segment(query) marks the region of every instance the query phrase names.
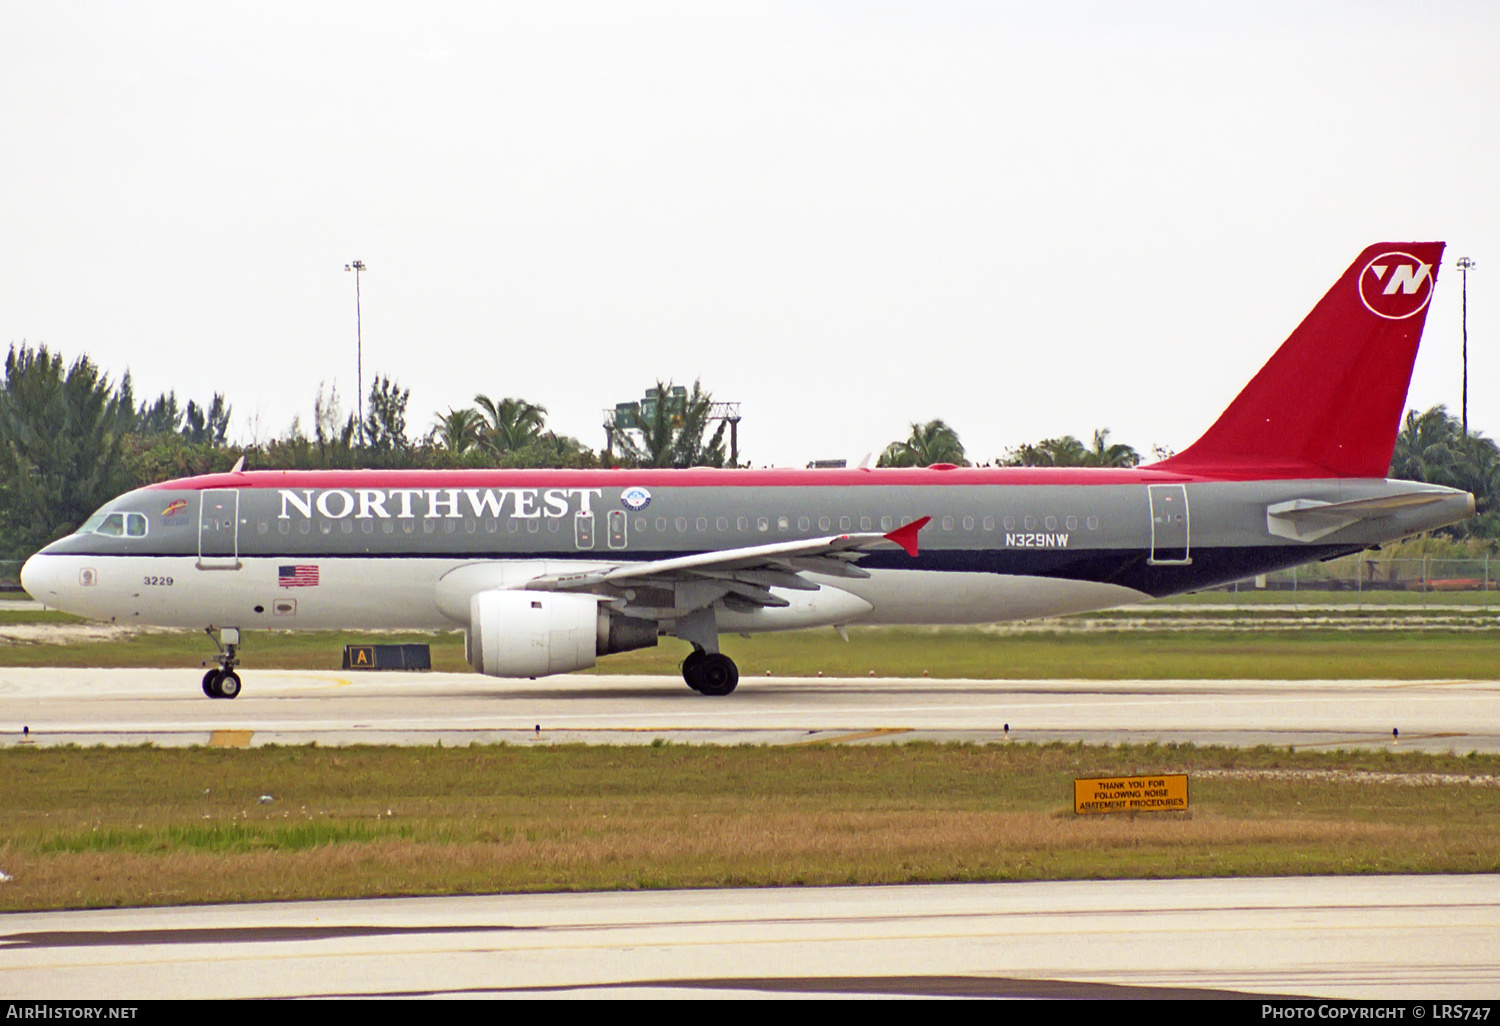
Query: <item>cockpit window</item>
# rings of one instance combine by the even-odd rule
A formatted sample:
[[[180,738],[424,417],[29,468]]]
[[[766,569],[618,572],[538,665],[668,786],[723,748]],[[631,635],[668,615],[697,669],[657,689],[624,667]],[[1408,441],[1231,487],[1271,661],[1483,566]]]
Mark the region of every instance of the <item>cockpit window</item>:
[[[111,537],[123,537],[138,538],[145,537],[148,532],[148,522],[145,514],[116,512],[107,514],[96,514],[88,519],[78,530],[79,535],[91,533]]]

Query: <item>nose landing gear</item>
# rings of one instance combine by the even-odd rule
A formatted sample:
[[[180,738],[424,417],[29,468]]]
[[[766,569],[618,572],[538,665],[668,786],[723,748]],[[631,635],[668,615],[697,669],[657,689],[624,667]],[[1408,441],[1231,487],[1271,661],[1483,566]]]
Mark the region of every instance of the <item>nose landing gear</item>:
[[[205,695],[211,698],[234,699],[240,693],[242,685],[241,679],[233,670],[239,661],[237,653],[240,640],[238,628],[222,628],[215,637],[215,629],[211,626],[205,629],[218,649],[218,653],[205,662],[213,661],[219,664],[218,668],[209,670],[203,677],[202,686]]]

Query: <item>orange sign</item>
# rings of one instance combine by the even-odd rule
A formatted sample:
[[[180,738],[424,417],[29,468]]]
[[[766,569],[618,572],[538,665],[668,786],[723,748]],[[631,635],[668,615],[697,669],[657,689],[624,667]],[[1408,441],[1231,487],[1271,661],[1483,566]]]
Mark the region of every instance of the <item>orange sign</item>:
[[[1188,808],[1188,776],[1184,774],[1133,774],[1119,776],[1088,778],[1075,778],[1075,810],[1076,814],[1151,811],[1182,811]]]

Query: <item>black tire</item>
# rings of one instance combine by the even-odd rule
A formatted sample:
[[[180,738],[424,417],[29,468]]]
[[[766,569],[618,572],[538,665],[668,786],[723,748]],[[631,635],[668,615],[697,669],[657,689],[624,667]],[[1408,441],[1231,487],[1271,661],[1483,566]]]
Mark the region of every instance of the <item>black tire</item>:
[[[241,690],[242,686],[241,680],[236,673],[231,670],[223,673],[220,677],[218,683],[218,698],[233,699],[237,697]]]
[[[217,669],[213,669],[205,673],[202,682],[203,691],[206,696],[212,698],[217,698],[222,697],[219,691],[219,679],[222,671]]]
[[[681,665],[682,676],[689,687],[695,691],[701,691],[700,680],[702,663],[707,657],[707,653],[700,649],[695,648],[683,661]]]
[[[739,676],[736,664],[722,653],[705,654],[703,661],[697,666],[698,692],[710,696],[724,696],[733,692],[737,685]]]

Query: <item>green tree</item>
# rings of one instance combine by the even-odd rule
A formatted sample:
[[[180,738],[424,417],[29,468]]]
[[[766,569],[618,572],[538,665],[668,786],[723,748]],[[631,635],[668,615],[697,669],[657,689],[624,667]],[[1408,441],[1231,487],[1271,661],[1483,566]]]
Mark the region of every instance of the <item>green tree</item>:
[[[368,398],[369,412],[366,417],[365,430],[366,447],[375,454],[404,453],[412,447],[406,435],[406,423],[405,414],[410,392],[402,389],[387,377],[377,376],[372,383]]]
[[[673,383],[658,380],[656,387],[658,397],[654,404],[643,404],[642,413],[634,429],[617,431],[615,441],[621,465],[683,468],[693,466],[725,467],[727,460],[724,437],[728,422],[721,420],[714,434],[705,442],[713,406],[712,396],[701,388],[701,380],[695,381],[691,390],[673,396]]]
[[[480,437],[480,445],[495,456],[523,449],[542,434],[548,410],[544,407],[512,396],[496,402],[486,395],[480,394],[474,398],[478,409],[485,422]]]
[[[907,440],[892,442],[884,451],[876,464],[881,467],[925,467],[937,464],[968,465],[964,448],[955,430],[939,418],[923,424],[911,423],[911,436]]]
[[[48,542],[71,531],[98,507],[127,488],[128,480],[121,455],[122,437],[133,424],[135,411],[122,403],[106,377],[84,356],[65,368],[63,358],[44,347],[23,346],[9,348],[0,385],[0,552],[10,558],[24,558]]]
[[[1024,444],[1011,449],[999,461],[1001,466],[1061,467],[1134,467],[1140,463],[1140,454],[1132,447],[1121,443],[1109,444],[1110,429],[1105,428],[1094,431],[1092,447],[1087,446],[1073,435],[1045,439],[1035,444]]]
[[[483,415],[473,408],[450,409],[447,414],[439,414],[429,437],[431,444],[451,454],[462,455],[478,448],[484,425]]]
[[[232,408],[226,403],[223,395],[215,392],[210,406],[206,409],[189,400],[183,418],[181,433],[190,443],[219,447],[226,444],[228,424]]]
[[[1448,414],[1444,405],[1438,405],[1424,412],[1408,411],[1396,440],[1389,472],[1391,478],[1418,481],[1465,490],[1473,494],[1476,501],[1476,517],[1464,523],[1444,529],[1442,533],[1458,538],[1473,537],[1500,539],[1500,450],[1494,441],[1475,431],[1465,434],[1461,420]]]

